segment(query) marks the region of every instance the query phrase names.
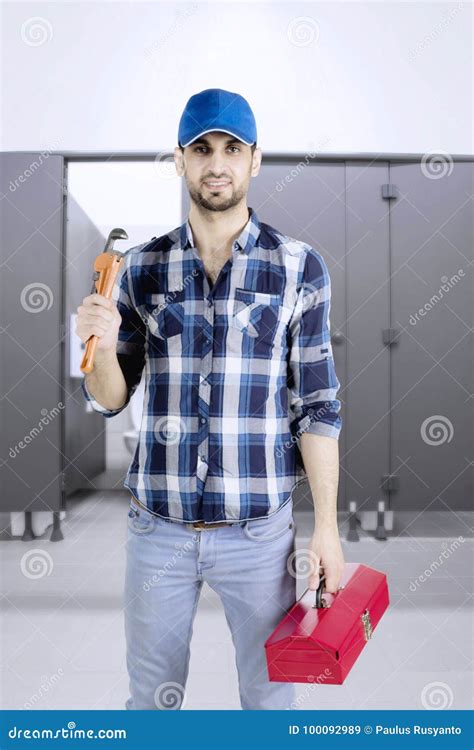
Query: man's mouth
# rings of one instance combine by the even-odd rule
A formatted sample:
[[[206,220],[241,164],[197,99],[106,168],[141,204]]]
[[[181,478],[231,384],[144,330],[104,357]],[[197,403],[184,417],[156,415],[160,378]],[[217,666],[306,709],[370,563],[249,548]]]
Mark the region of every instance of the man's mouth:
[[[215,180],[217,181],[211,180],[213,181],[205,181],[205,183],[204,183],[209,189],[214,190],[218,190],[222,189],[226,187],[230,184],[230,181],[225,180]]]

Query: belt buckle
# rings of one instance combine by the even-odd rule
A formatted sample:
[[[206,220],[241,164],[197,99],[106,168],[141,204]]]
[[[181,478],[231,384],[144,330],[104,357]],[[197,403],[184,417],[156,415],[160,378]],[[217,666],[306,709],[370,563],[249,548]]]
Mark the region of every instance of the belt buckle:
[[[200,531],[206,530],[207,527],[204,524],[204,522],[192,522],[191,527],[192,525],[192,528],[197,530]]]
[[[219,528],[223,526],[227,526],[231,524],[223,523],[217,523],[205,524],[205,522],[192,522],[192,527],[197,530],[202,531],[206,531],[215,528]]]

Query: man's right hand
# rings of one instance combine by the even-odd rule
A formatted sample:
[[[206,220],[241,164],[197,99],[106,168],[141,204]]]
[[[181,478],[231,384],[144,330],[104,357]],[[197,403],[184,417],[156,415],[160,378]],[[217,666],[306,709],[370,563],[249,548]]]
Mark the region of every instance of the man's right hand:
[[[93,293],[83,299],[83,304],[78,306],[77,310],[76,327],[75,331],[82,341],[85,344],[92,335],[98,336],[97,350],[104,352],[115,352],[116,350],[119,329],[121,324],[121,317],[115,301],[97,293]]]

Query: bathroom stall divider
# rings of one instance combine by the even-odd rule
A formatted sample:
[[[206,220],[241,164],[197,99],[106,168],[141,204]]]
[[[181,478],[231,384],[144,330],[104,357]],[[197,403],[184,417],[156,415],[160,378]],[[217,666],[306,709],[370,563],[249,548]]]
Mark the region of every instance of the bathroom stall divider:
[[[465,460],[470,444],[468,399],[473,377],[467,333],[472,320],[469,274],[473,243],[474,156],[449,155],[441,175],[423,154],[264,154],[260,174],[251,183],[248,202],[262,221],[320,251],[328,266],[332,283],[331,337],[342,406],[341,415],[339,508],[383,539],[392,527],[394,511],[417,513],[423,509],[460,511],[469,509],[473,481]],[[2,199],[0,207],[2,273],[0,277],[1,330],[0,345],[1,430],[1,512],[23,515],[23,540],[35,537],[34,514],[46,514],[52,525],[51,540],[59,540],[68,495],[105,470],[105,424],[102,415],[88,409],[77,378],[71,376],[71,316],[90,289],[90,275],[75,272],[76,261],[90,270],[106,239],[68,191],[68,165],[72,162],[154,162],[159,154],[151,152],[5,152],[0,155]],[[299,509],[311,511],[310,492],[303,485],[295,503]],[[183,180],[182,219],[188,214],[188,194]]]

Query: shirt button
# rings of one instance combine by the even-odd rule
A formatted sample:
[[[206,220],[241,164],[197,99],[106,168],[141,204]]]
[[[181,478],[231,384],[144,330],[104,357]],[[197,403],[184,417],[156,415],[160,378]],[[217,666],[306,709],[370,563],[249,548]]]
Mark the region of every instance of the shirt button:
[[[201,418],[200,416],[200,421],[203,425],[204,424],[207,422],[207,418],[202,416]]]
[[[207,305],[209,306],[207,307],[212,307],[213,303],[212,300],[208,300]]]
[[[200,456],[200,460],[204,463],[207,463],[206,457],[204,456]]]
[[[239,245],[238,242],[234,242],[234,246],[233,244],[234,250],[238,250],[239,249]]]

